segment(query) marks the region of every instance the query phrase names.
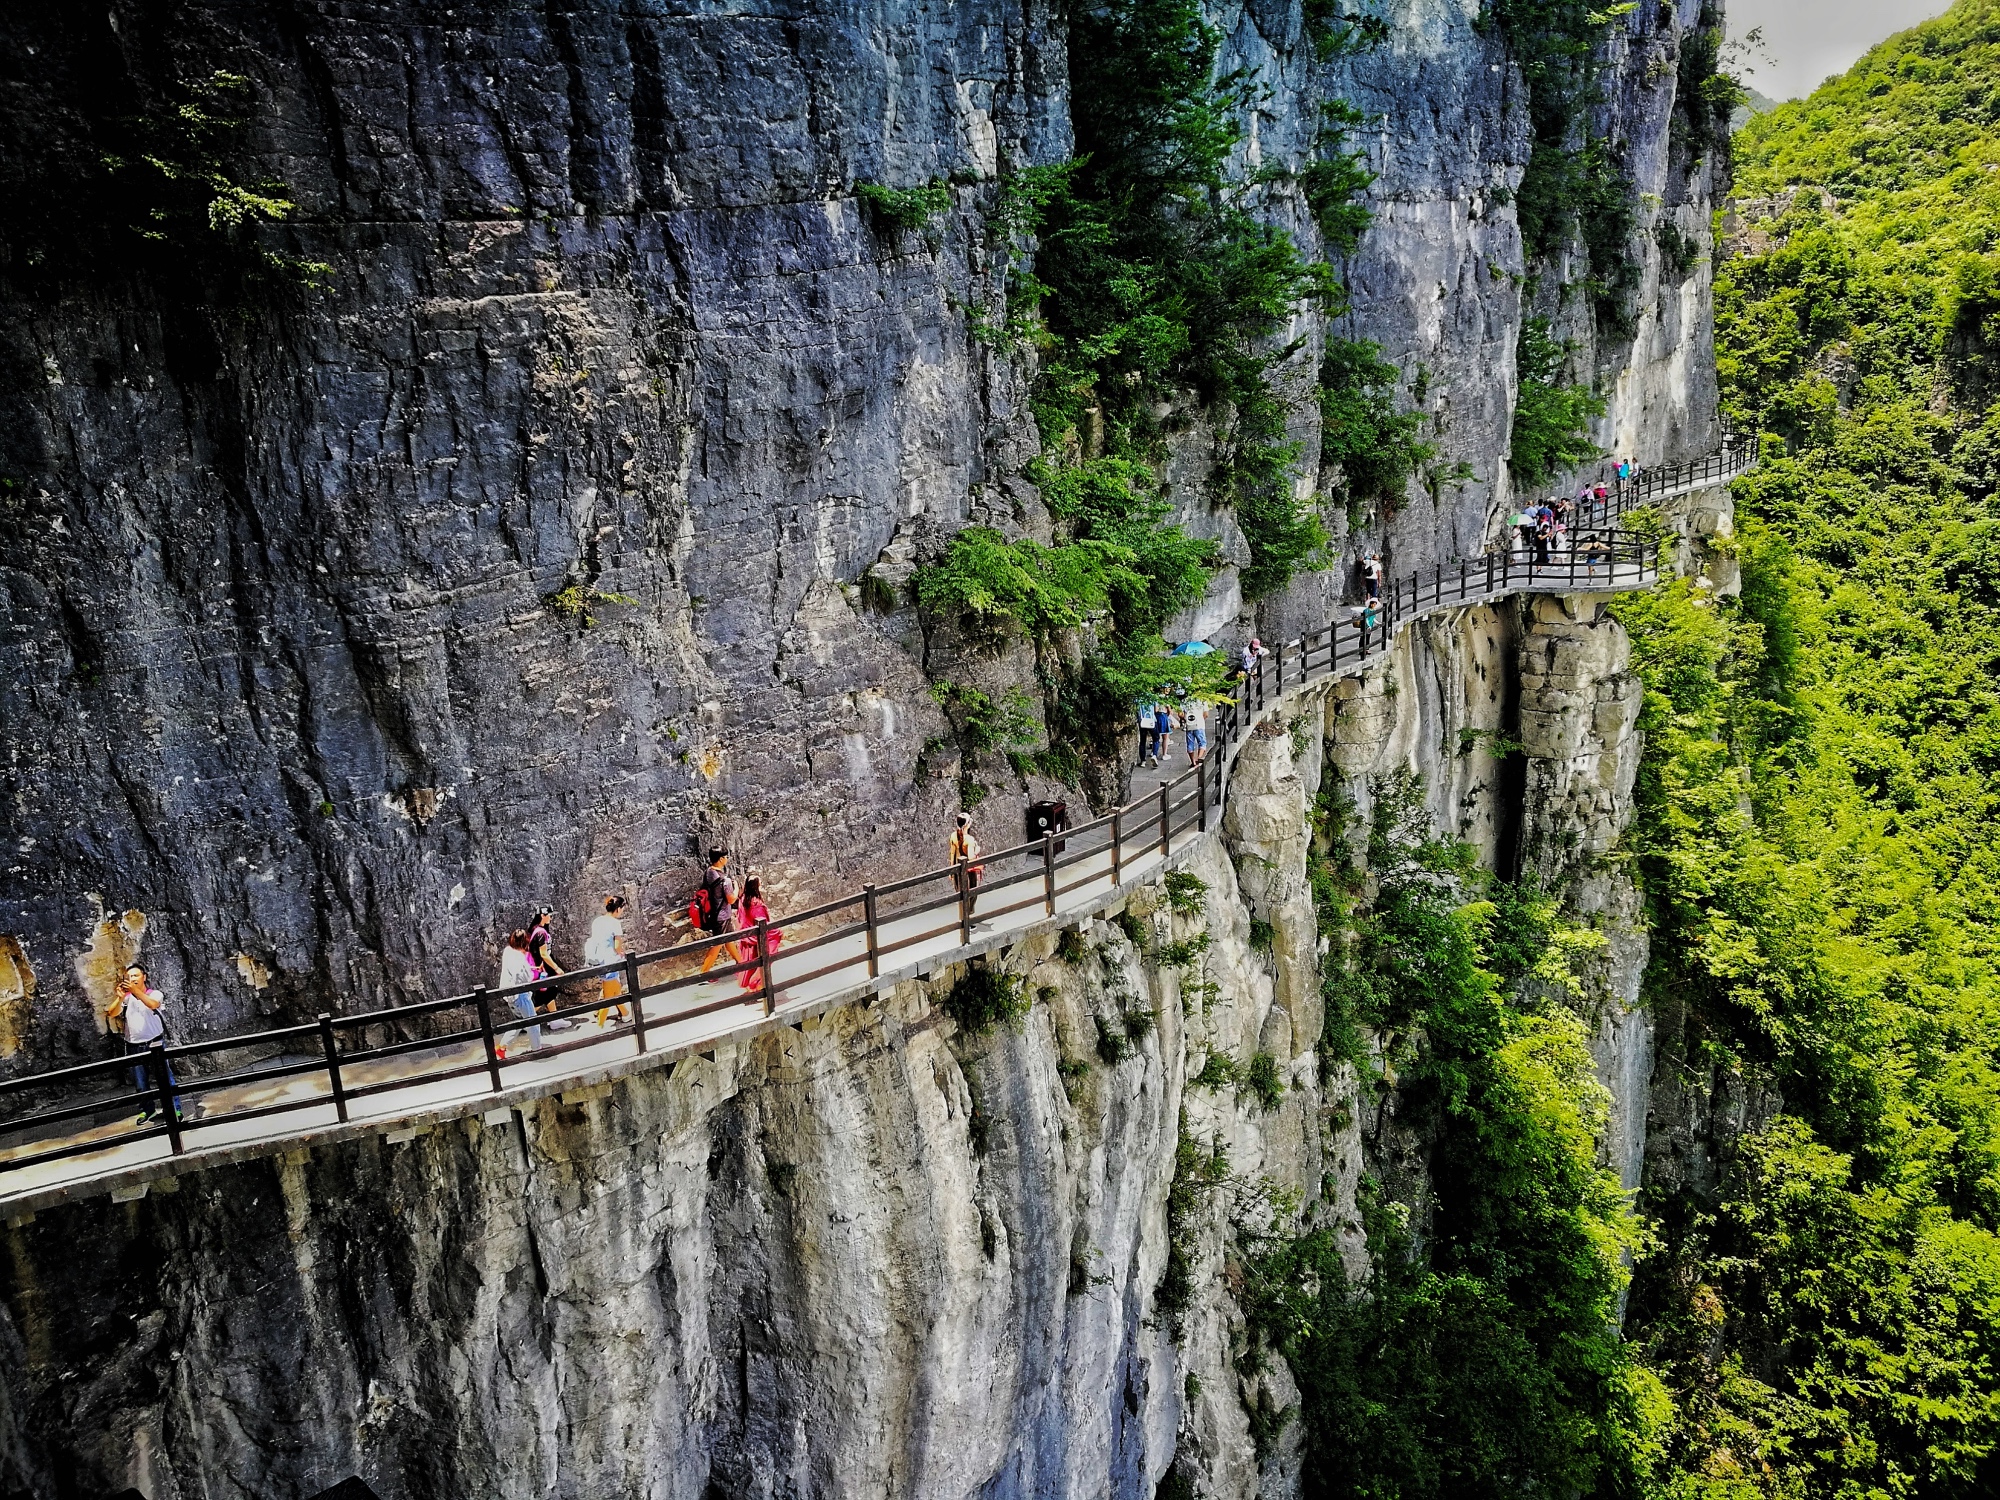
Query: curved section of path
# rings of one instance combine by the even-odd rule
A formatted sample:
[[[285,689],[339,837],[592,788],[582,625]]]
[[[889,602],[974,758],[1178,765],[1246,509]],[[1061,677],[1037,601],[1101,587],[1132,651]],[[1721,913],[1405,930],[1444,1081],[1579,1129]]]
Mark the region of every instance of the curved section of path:
[[[1646,543],[1612,534],[1543,565],[1497,554],[1401,579],[1373,617],[1344,619],[1279,647],[1214,715],[1210,762],[1199,769],[1139,773],[1125,805],[1061,836],[986,855],[980,883],[969,898],[960,872],[947,868],[861,891],[773,923],[785,936],[777,951],[760,953],[738,935],[704,975],[699,962],[724,940],[705,938],[568,977],[559,1014],[569,1029],[543,1028],[538,1049],[514,1009],[514,991],[481,992],[394,1010],[323,1016],[314,1024],[171,1047],[154,1054],[149,1083],[164,1106],[163,1063],[172,1068],[184,1120],[138,1124],[130,1061],[117,1059],[0,1082],[0,1215],[11,1219],[77,1196],[138,1196],[152,1180],[345,1135],[386,1129],[391,1140],[467,1115],[503,1126],[521,1104],[728,1046],[875,995],[907,980],[1102,912],[1182,861],[1220,822],[1237,749],[1263,718],[1285,712],[1308,686],[1365,671],[1388,650],[1400,628],[1427,615],[1526,593],[1608,593],[1652,586],[1658,575]],[[1723,473],[1712,456],[1678,488],[1652,481],[1645,502],[1722,482],[1748,466],[1747,454]],[[608,976],[624,988],[627,1019],[601,1015],[598,979]]]

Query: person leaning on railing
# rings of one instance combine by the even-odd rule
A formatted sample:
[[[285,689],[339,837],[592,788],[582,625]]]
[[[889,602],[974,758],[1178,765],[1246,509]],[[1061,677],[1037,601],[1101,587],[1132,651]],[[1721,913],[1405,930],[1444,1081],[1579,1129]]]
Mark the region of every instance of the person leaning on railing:
[[[948,837],[947,856],[954,873],[954,880],[969,914],[976,901],[976,889],[983,878],[984,865],[977,863],[982,851],[978,840],[971,830],[970,812],[960,811],[955,816],[953,829]]]

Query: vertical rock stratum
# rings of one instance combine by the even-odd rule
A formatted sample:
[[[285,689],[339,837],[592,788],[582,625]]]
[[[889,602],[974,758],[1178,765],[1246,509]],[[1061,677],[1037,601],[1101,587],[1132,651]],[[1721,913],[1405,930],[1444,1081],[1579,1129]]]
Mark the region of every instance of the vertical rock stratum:
[[[441,992],[489,975],[493,937],[543,897],[577,913],[601,890],[630,889],[652,938],[684,899],[701,845],[726,838],[786,903],[935,861],[953,789],[931,624],[863,579],[903,579],[968,523],[1043,534],[1030,351],[1008,354],[974,327],[1009,291],[990,231],[1004,178],[1074,149],[1064,11],[996,0],[719,6],[132,3],[0,21],[0,182],[33,211],[0,232],[0,800],[0,1055],[17,1067],[93,1055],[111,974],[138,954],[168,990],[177,1034]],[[1286,1193],[1324,1206],[1364,1266],[1357,1183],[1408,1164],[1394,1098],[1323,1062],[1310,814],[1323,787],[1365,809],[1399,775],[1421,776],[1431,821],[1505,874],[1539,873],[1608,935],[1595,1049],[1615,1103],[1605,1151],[1630,1183],[1642,1157],[1650,1030],[1635,1004],[1646,947],[1630,885],[1602,861],[1630,814],[1638,690],[1596,599],[1466,610],[1411,630],[1369,676],[1324,687],[1238,759],[1228,823],[1184,887],[1001,959],[1032,1003],[1017,1024],[970,1031],[952,1017],[953,972],[809,1026],[523,1115],[206,1171],[133,1203],[86,1202],[9,1228],[0,1322],[0,1494],[300,1497],[359,1472],[384,1496],[1149,1495],[1169,1472],[1211,1495],[1291,1494],[1300,1462],[1283,1363],[1245,1373],[1231,1230]],[[1181,433],[1167,466],[1181,523],[1219,542],[1226,565],[1183,626],[1224,641],[1323,623],[1368,549],[1401,570],[1479,551],[1522,497],[1508,462],[1523,322],[1543,317],[1608,400],[1597,441],[1646,462],[1687,456],[1715,439],[1708,260],[1663,251],[1705,232],[1715,180],[1676,129],[1679,48],[1700,0],[1642,8],[1608,31],[1591,127],[1614,143],[1634,212],[1621,316],[1593,317],[1585,241],[1531,259],[1516,200],[1536,135],[1520,60],[1475,0],[1393,0],[1380,47],[1323,58],[1298,0],[1209,5],[1221,60],[1258,84],[1236,163],[1260,215],[1314,251],[1320,231],[1295,183],[1335,98],[1357,109],[1373,222],[1339,267],[1351,305],[1295,317],[1286,363],[1302,493],[1329,487],[1312,384],[1328,337],[1376,342],[1437,455],[1398,503],[1328,515],[1335,564],[1246,604],[1241,529],[1204,489],[1204,432]],[[118,263],[92,252],[95,204],[72,192],[117,137],[221,74],[243,109],[234,149],[297,204],[259,243],[316,271],[312,290],[179,260]],[[870,214],[860,188],[933,185],[946,203],[920,230]],[[1268,1057],[1277,1094],[1216,1081]]]

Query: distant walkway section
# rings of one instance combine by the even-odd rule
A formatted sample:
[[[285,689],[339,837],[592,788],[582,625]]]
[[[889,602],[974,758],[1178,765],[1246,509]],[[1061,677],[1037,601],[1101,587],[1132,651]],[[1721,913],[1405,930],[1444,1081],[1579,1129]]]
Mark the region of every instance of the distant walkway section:
[[[746,1038],[1107,909],[1178,862],[1220,822],[1236,752],[1255,725],[1309,684],[1361,672],[1388,649],[1398,628],[1426,615],[1523,593],[1611,592],[1650,587],[1658,578],[1651,542],[1608,529],[1545,564],[1498,552],[1397,580],[1375,609],[1278,645],[1215,711],[1211,758],[1145,789],[1101,818],[980,858],[984,878],[976,887],[953,865],[862,889],[747,930],[687,942],[561,976],[562,1005],[531,1020],[515,1014],[515,996],[550,986],[551,980],[388,1009],[324,1014],[308,1024],[193,1042],[0,1082],[0,1212],[9,1215],[204,1165],[266,1153],[277,1145],[483,1110],[492,1124],[511,1120],[513,1105]],[[1667,495],[1722,482],[1750,465],[1747,450],[1733,449],[1645,482],[1623,481],[1606,507],[1611,521]],[[600,1025],[600,980],[616,980],[626,1020]],[[759,940],[773,928],[785,934],[779,952]],[[142,1069],[148,1096],[134,1095],[134,1067]],[[728,949],[706,974],[700,966],[717,947]]]

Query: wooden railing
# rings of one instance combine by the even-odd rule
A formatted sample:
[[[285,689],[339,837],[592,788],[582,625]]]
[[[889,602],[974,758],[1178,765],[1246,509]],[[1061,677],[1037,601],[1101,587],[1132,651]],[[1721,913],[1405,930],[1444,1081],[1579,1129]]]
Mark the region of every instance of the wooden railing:
[[[1575,524],[1578,529],[1613,528],[1631,512],[1656,504],[1662,498],[1696,488],[1721,484],[1754,468],[1758,452],[1756,439],[1730,434],[1718,450],[1688,462],[1646,468],[1619,479],[1611,469],[1602,474],[1609,493],[1603,502],[1593,502]]]
[[[1491,600],[1515,592],[1570,592],[1644,587],[1656,581],[1656,561],[1646,541],[1613,533],[1542,564],[1498,552],[1397,580],[1379,605],[1277,646],[1215,707],[1211,757],[1091,822],[980,857],[984,880],[975,887],[965,867],[949,865],[878,884],[744,931],[699,937],[551,979],[386,1009],[323,1014],[306,1024],[188,1043],[155,1044],[143,1052],[0,1082],[0,1171],[162,1139],[174,1156],[206,1132],[308,1110],[345,1123],[359,1100],[441,1081],[484,1076],[484,1092],[498,1095],[521,1064],[627,1036],[636,1053],[689,1040],[693,1019],[721,1016],[719,1035],[782,1006],[851,994],[918,960],[929,970],[987,938],[1103,907],[1134,879],[1154,878],[1178,849],[1213,826],[1224,805],[1231,757],[1262,714],[1289,692],[1381,654],[1401,623],[1431,610]],[[626,1021],[522,1052],[515,1039],[560,1019],[576,1023],[611,1006],[624,1006]],[[529,1017],[515,1013],[516,998],[564,992],[555,1009]],[[153,1121],[106,1130],[104,1115],[148,1107]],[[104,1091],[136,1067],[144,1070],[144,1092]],[[608,1000],[595,993],[604,978],[618,980],[623,995]],[[792,934],[780,954],[769,952],[773,926]],[[699,964],[725,946],[724,961],[705,974]]]

